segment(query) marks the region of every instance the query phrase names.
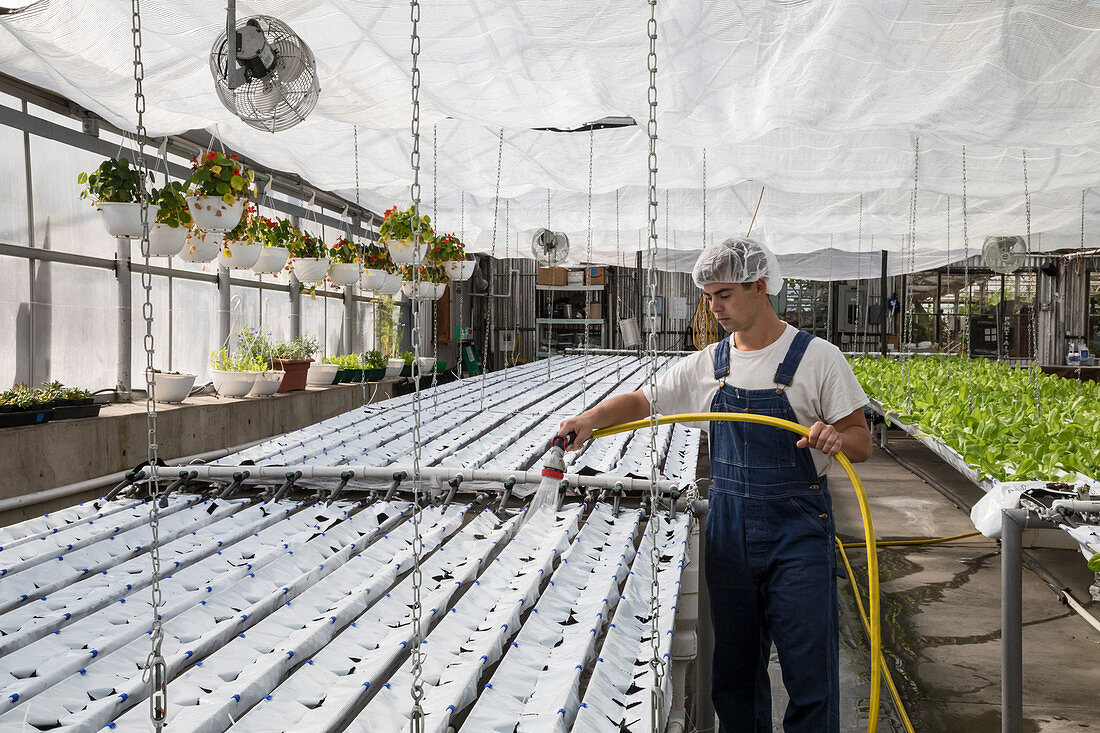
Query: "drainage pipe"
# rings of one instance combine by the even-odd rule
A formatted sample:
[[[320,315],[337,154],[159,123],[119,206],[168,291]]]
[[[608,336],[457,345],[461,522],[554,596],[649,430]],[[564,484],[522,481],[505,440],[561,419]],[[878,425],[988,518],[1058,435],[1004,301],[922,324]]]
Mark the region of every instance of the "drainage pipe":
[[[31,494],[0,500],[0,513],[26,506],[31,506],[53,500],[67,497],[123,481],[131,470],[126,470]],[[166,465],[171,466],[185,465],[195,461],[207,461],[224,457],[266,441],[266,439],[249,442],[233,447],[187,456],[166,461]]]

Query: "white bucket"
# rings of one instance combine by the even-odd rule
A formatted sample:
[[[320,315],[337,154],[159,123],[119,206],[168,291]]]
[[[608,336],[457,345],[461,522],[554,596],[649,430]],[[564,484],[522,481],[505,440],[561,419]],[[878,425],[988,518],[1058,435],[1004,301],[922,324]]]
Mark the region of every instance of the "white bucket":
[[[620,320],[620,328],[623,340],[623,344],[625,348],[637,348],[641,343],[641,338],[636,319],[632,317]]]

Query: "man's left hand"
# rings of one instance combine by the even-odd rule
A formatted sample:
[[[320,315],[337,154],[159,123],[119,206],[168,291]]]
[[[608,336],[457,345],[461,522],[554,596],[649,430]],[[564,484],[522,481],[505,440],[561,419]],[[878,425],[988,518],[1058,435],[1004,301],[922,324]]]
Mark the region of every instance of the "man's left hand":
[[[801,438],[796,444],[800,449],[807,447],[821,451],[827,455],[832,456],[841,451],[843,447],[843,438],[840,432],[832,425],[819,421],[810,426],[809,436]]]

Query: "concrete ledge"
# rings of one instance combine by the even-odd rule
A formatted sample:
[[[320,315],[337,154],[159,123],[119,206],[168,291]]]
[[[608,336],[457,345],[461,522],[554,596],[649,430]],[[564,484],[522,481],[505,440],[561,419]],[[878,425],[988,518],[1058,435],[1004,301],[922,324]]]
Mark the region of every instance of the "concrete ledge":
[[[147,456],[147,421],[144,401],[104,406],[98,418],[74,419],[0,430],[0,499],[22,496],[132,468]],[[157,405],[157,435],[160,457],[166,459],[192,455],[283,434],[358,407],[391,397],[395,380],[365,386],[352,383],[315,388],[259,398],[230,399],[204,395],[190,398],[182,405]],[[104,494],[98,491],[0,513],[0,527]]]

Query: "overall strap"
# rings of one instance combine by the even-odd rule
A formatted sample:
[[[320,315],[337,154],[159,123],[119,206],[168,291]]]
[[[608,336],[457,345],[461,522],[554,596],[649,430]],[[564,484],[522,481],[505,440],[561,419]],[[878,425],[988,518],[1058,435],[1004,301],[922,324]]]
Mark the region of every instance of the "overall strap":
[[[725,338],[717,343],[714,360],[714,378],[719,381],[723,381],[729,375],[730,369],[729,351],[730,347],[730,338]]]
[[[788,351],[774,376],[774,381],[779,387],[779,392],[793,383],[794,375],[809,344],[815,336],[803,331],[798,331]]]

